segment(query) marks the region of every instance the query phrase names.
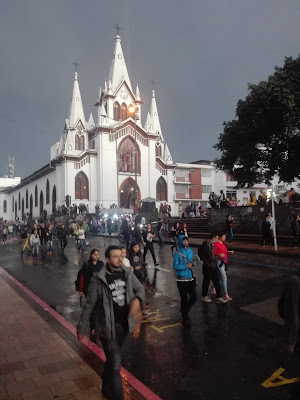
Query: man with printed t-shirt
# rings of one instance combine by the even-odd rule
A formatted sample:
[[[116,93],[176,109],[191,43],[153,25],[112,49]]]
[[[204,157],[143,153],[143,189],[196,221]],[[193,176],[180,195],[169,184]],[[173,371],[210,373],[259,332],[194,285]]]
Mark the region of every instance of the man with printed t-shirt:
[[[102,268],[99,272],[97,276],[91,279],[85,304],[82,310],[79,323],[77,327],[77,332],[79,340],[83,340],[83,335],[89,335],[89,323],[92,312],[95,307],[95,333],[100,338],[106,357],[106,361],[102,378],[102,391],[104,395],[113,400],[122,400],[122,387],[120,374],[121,358],[121,349],[129,333],[133,332],[135,323],[134,319],[134,315],[143,303],[145,294],[144,288],[134,274],[131,268],[122,266],[122,252],[120,248],[116,246],[109,246],[105,253],[106,263],[106,268]]]

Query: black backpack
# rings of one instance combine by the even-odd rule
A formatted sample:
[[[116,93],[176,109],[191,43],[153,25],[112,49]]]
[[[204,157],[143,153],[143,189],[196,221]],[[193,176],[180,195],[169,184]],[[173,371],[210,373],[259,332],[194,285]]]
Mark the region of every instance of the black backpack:
[[[198,248],[198,255],[201,261],[203,261],[204,245],[204,241]]]

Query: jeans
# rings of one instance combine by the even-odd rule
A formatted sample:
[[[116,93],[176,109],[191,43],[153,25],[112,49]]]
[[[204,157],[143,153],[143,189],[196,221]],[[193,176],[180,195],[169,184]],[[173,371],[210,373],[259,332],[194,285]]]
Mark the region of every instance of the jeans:
[[[187,318],[188,317],[188,313],[193,304],[195,303],[197,299],[197,295],[196,290],[195,281],[186,282],[182,281],[177,281],[177,286],[180,294],[181,300],[181,311],[183,319]]]
[[[228,232],[228,237],[230,243],[233,239],[233,232],[231,227]]]
[[[144,262],[145,262],[147,251],[148,253],[148,249],[150,251],[153,259],[154,264],[158,263],[157,262],[154,250],[153,243],[154,242],[146,242],[146,244],[144,254]]]
[[[162,246],[164,243],[162,235],[164,233],[161,231],[158,232],[159,245]]]
[[[124,327],[121,325],[116,324],[116,338],[109,339],[101,338],[100,336],[101,343],[106,356],[106,361],[104,367],[104,371],[102,375],[102,390],[108,391],[112,393],[112,400],[122,400],[122,383],[120,375],[121,359],[121,351],[126,339],[128,332],[128,328]]]
[[[217,267],[220,274],[221,280],[221,285],[223,292],[223,296],[228,295],[227,282],[227,275],[225,269],[225,264],[218,260],[217,263]],[[218,266],[222,264],[221,263],[223,264],[221,268]]]
[[[172,237],[174,244],[175,245],[171,246],[172,251],[175,246],[177,252],[178,248],[178,237],[176,236],[174,236]]]
[[[167,235],[168,231],[168,223],[164,223],[163,226],[163,230]]]
[[[53,241],[51,240],[49,240],[45,243],[47,243],[47,252],[52,252],[53,246]]]
[[[222,296],[220,282],[220,276],[217,267],[212,267],[208,265],[203,265],[203,275],[202,292],[202,296],[205,297],[208,295],[208,291],[209,285],[211,280],[212,281],[216,291],[217,298],[223,297]]]
[[[84,250],[84,245],[85,239],[79,239],[79,244],[78,251],[82,250],[83,253]]]
[[[38,256],[39,252],[39,243],[32,243],[32,246],[33,256]]]
[[[183,213],[183,211],[179,211],[179,218],[182,219]]]
[[[65,237],[63,238],[62,236],[60,239],[60,244],[63,251],[66,246],[67,246],[68,242],[67,238]]]

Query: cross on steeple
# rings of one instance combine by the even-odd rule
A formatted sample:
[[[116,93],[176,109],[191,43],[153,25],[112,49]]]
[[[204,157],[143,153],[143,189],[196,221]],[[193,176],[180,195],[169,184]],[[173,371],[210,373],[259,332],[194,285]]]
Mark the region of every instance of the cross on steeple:
[[[151,83],[152,83],[152,87],[154,91],[155,89],[155,81],[153,79]]]
[[[76,72],[77,72],[77,68],[80,64],[76,61],[72,63],[74,65],[75,71]]]
[[[116,26],[115,24],[115,28],[117,32],[117,35],[119,35],[119,34],[122,29],[119,25],[118,23]]]

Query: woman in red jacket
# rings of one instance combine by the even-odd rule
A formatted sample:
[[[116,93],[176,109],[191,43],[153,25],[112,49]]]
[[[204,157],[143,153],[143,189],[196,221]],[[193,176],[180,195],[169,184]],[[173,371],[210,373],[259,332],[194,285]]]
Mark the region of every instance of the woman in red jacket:
[[[233,299],[228,295],[227,282],[226,266],[227,264],[227,256],[229,253],[231,254],[235,253],[232,251],[228,251],[225,245],[226,235],[225,233],[220,233],[222,234],[218,235],[218,239],[214,244],[214,255],[219,257],[218,258],[217,264],[221,277],[221,285],[223,292],[223,299],[229,301]]]

